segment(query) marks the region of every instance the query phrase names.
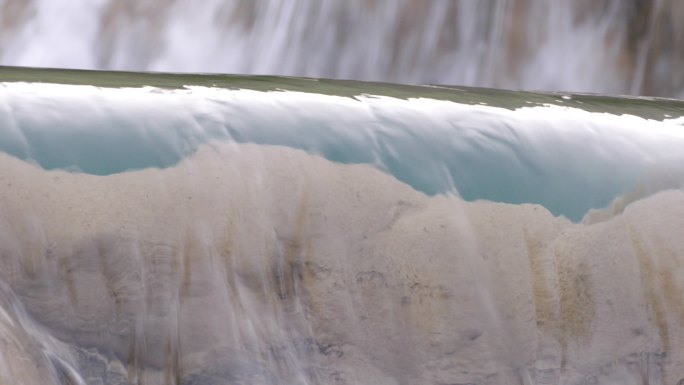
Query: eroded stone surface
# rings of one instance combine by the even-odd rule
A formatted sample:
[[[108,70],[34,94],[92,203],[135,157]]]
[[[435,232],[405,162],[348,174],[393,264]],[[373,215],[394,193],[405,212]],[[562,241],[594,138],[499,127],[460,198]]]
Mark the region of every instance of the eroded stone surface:
[[[481,201],[468,203],[452,196],[428,197],[368,166],[338,165],[297,150],[263,145],[207,145],[177,167],[129,172],[104,177],[39,169],[1,154],[0,163],[0,274],[41,333],[25,334],[23,321],[0,316],[1,364],[26,374],[23,384],[59,383],[60,370],[89,384],[412,384],[593,383],[608,384],[676,383],[684,367],[682,339],[684,256],[684,193],[673,189],[636,201],[614,216],[596,224],[574,224],[536,205],[508,205]],[[22,370],[22,365],[37,365],[40,370]],[[13,305],[2,304],[8,314]]]

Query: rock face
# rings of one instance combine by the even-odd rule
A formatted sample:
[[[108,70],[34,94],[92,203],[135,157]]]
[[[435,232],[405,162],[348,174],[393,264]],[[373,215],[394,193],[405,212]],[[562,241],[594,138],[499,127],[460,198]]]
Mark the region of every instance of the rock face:
[[[30,384],[352,384],[676,384],[684,372],[684,192],[667,190],[631,203],[621,213],[594,224],[574,224],[535,205],[509,205],[480,201],[467,203],[452,195],[428,197],[370,166],[336,164],[300,151],[278,147],[211,143],[175,167],[99,176],[44,170],[0,154],[0,275],[4,283],[0,317],[0,382]]]

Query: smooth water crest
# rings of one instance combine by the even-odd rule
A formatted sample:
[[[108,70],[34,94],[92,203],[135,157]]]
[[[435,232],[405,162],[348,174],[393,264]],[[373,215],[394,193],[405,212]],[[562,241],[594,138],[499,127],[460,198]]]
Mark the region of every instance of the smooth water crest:
[[[528,92],[272,77],[152,74],[4,68],[0,71],[0,384],[80,385],[357,384],[543,384],[678,385],[684,375],[684,101]]]

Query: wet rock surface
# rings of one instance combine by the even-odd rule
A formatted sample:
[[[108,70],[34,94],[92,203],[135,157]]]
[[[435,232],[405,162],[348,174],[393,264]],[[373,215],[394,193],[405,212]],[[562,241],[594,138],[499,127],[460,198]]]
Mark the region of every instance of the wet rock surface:
[[[622,212],[595,224],[575,224],[536,205],[510,205],[480,201],[468,203],[449,195],[429,197],[368,166],[340,165],[300,151],[278,147],[234,144],[207,146],[175,167],[100,176],[44,170],[0,154],[0,183],[13,186],[0,189],[0,275],[6,288],[0,316],[0,364],[12,370],[0,372],[25,384],[398,384],[587,384],[676,383],[684,365],[682,345],[684,244],[678,232],[684,227],[684,193],[672,189],[630,203]]]

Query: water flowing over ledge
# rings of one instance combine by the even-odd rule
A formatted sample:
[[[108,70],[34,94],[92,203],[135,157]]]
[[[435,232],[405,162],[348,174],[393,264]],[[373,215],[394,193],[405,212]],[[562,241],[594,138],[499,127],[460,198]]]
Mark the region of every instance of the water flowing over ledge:
[[[0,333],[0,382],[32,384],[649,384],[677,385],[684,367],[684,191],[684,103],[678,101],[408,86],[289,78],[131,74],[3,68],[0,72]]]
[[[429,195],[455,190],[466,200],[484,199],[512,203],[540,203],[555,214],[578,220],[589,210],[607,206],[612,200],[643,183],[677,183],[681,169],[684,139],[682,101],[644,98],[615,98],[586,95],[539,94],[467,88],[424,87],[292,78],[110,73],[88,71],[40,70],[5,68],[0,76],[3,86],[1,118],[7,123],[0,149],[48,169],[63,168],[101,175],[148,167],[169,167],[197,149],[198,145],[214,140],[280,145],[303,149],[338,162],[372,164]],[[56,83],[16,82],[22,78]],[[113,87],[123,81],[126,87]]]

